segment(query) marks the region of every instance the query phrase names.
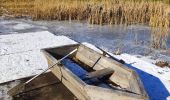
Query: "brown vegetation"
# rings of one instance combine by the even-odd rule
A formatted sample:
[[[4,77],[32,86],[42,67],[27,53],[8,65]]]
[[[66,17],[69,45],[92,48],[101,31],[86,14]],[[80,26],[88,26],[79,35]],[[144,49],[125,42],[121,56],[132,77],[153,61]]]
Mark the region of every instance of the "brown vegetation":
[[[159,61],[154,64],[162,68],[167,67],[169,67],[170,69],[170,66],[168,62],[166,61]]]
[[[35,20],[85,20],[89,23],[94,24],[112,24],[110,25],[117,24],[122,24],[127,25],[135,23],[140,23],[147,24],[151,26],[152,34],[151,38],[152,42],[151,43],[152,47],[157,48],[166,48],[166,44],[168,35],[168,28],[170,25],[170,8],[167,0],[157,1],[159,0],[3,0],[5,1],[1,1],[1,13],[0,14],[4,14],[2,12],[4,12],[12,15],[21,17],[24,16],[30,16]]]

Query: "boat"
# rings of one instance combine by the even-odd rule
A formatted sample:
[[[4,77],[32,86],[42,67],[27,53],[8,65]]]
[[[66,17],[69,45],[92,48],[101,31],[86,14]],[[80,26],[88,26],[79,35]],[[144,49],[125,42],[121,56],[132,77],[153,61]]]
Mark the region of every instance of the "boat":
[[[133,100],[149,100],[149,98],[139,77],[135,71],[129,68],[125,65],[122,61],[115,58],[108,53],[102,50],[103,49],[95,48],[95,49],[87,46],[83,44],[75,44],[73,45],[63,45],[65,46],[46,48],[41,50],[43,53],[48,62],[48,66],[55,66],[51,68],[50,67],[51,72],[61,81],[68,90],[70,90],[73,95],[79,100]],[[61,61],[60,63],[56,64],[60,59],[71,52],[77,50],[66,58]]]

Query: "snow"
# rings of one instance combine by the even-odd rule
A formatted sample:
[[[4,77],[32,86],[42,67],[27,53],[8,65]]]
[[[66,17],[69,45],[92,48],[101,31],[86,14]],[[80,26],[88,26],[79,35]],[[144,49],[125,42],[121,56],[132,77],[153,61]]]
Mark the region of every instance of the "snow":
[[[0,36],[0,79],[0,83],[2,83],[13,80],[34,75],[40,72],[44,69],[48,67],[47,66],[46,60],[43,55],[40,51],[40,49],[45,48],[51,47],[64,45],[71,44],[75,44],[76,42],[64,36],[56,36],[47,31],[43,31],[41,32],[27,33],[21,34],[1,35]]]

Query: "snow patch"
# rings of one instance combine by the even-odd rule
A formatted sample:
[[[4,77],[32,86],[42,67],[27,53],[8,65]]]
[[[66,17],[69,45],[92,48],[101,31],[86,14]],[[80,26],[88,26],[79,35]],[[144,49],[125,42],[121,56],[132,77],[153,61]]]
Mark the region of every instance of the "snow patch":
[[[9,81],[34,75],[40,72],[44,69],[47,68],[47,64],[46,60],[43,55],[40,51],[40,49],[57,46],[72,44],[77,44],[74,41],[64,36],[56,36],[47,31],[43,31],[41,32],[27,33],[21,34],[1,35],[0,38],[0,67],[0,83],[3,83]]]
[[[55,35],[50,33],[47,31],[44,31],[40,32],[29,33],[19,34],[3,35],[0,36],[0,55],[4,55],[23,52],[34,50],[38,50],[46,47],[53,47],[57,45],[62,45],[70,43],[76,43],[72,40],[67,38],[68,37],[62,36],[55,36]]]

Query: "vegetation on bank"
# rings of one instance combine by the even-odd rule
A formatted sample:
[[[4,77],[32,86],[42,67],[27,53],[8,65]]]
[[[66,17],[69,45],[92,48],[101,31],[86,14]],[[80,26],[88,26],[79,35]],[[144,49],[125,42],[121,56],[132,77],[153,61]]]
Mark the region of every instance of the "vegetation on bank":
[[[150,25],[152,31],[151,42],[152,47],[157,48],[166,48],[166,44],[168,36],[168,28],[170,25],[170,10],[169,3],[170,5],[170,0],[1,0],[0,9],[1,15],[6,14],[16,16],[14,17],[30,16],[35,20],[86,20],[88,23],[93,24],[100,24],[98,25],[108,24],[112,25],[119,24],[127,25],[137,23]]]

